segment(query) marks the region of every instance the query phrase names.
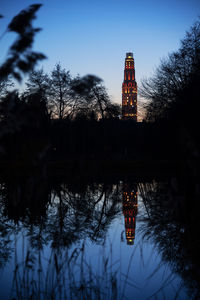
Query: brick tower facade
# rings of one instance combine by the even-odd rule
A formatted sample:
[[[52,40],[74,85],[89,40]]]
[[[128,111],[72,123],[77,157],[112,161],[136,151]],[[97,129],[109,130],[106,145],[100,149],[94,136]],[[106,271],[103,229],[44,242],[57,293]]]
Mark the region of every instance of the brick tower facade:
[[[131,119],[136,121],[137,123],[137,84],[135,80],[135,69],[134,62],[133,53],[126,53],[125,63],[124,76],[124,80],[122,86],[122,119]]]

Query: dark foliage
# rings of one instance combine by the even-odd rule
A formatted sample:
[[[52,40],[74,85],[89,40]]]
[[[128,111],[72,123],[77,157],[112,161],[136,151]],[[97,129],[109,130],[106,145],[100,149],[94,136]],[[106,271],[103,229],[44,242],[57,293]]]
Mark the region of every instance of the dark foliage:
[[[35,34],[41,30],[40,28],[35,28],[32,26],[32,22],[36,17],[35,15],[41,6],[41,4],[34,4],[29,6],[26,10],[22,10],[19,14],[14,17],[10,23],[7,28],[7,32],[15,32],[18,36],[15,42],[11,46],[8,53],[8,57],[4,63],[0,67],[0,81],[5,80],[11,75],[20,82],[22,78],[22,74],[28,73],[35,66],[37,62],[45,58],[45,55],[41,53],[32,51],[31,49],[34,41]]]
[[[115,104],[112,104],[110,100],[106,90],[102,83],[102,79],[99,78],[93,75],[88,75],[81,78],[76,78],[72,83],[72,89],[75,93],[81,97],[81,104],[79,110],[85,114],[86,116],[91,114],[94,110],[97,115],[97,116],[102,118],[103,119],[107,117],[118,117],[120,114],[120,109],[119,105]]]
[[[156,124],[136,123],[133,121],[124,121],[117,119],[88,120],[84,118],[80,118],[73,121],[67,120],[61,123],[57,120],[53,120],[51,130],[52,151],[49,154],[52,160],[81,160],[82,162],[90,160],[98,162],[99,161],[104,160],[108,162],[120,162],[121,160],[140,161],[146,160],[150,161],[163,160],[175,160],[182,157],[183,153],[179,152],[179,141],[176,139],[175,130],[173,135],[169,134],[168,131],[169,127],[164,123],[158,127]]]
[[[154,76],[151,78],[143,81],[141,92],[142,96],[149,100],[147,107],[147,114],[146,119],[149,121],[153,121],[163,119],[174,120],[175,118],[184,123],[190,123],[193,118],[196,122],[196,110],[199,110],[199,102],[197,99],[199,94],[200,68],[200,21],[197,21],[186,34],[185,38],[181,42],[181,46],[179,50],[170,54],[168,58],[162,60],[160,65],[157,69]]]
[[[185,38],[181,42],[181,46],[179,50],[170,54],[168,58],[162,61],[155,74],[152,78],[143,81],[141,92],[142,96],[148,99],[146,120],[150,122],[157,122],[159,127],[159,122],[164,122],[177,132],[177,138],[185,152],[185,159],[199,159],[200,154],[199,121],[199,116],[200,104],[199,100],[200,88],[200,21],[197,21],[186,34]],[[169,133],[173,135],[173,132]]]
[[[40,94],[35,94],[25,97],[19,97],[16,91],[8,94],[5,98],[2,98],[0,103],[1,127],[0,140],[1,138],[1,149],[2,155],[1,159],[4,161],[25,161],[30,164],[35,163],[43,157],[49,146],[48,136],[49,124],[49,116],[46,107],[45,98]]]

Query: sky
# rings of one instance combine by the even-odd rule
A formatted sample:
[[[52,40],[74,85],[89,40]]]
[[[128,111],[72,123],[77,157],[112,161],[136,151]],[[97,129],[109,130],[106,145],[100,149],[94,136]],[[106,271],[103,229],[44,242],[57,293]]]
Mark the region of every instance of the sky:
[[[43,67],[45,72],[51,72],[56,63],[60,62],[63,68],[70,71],[73,76],[79,75],[93,74],[103,79],[109,94],[114,102],[121,103],[121,89],[123,78],[124,63],[126,52],[133,52],[135,61],[136,79],[139,88],[143,77],[144,78],[152,76],[161,59],[179,48],[180,44],[180,40],[184,37],[185,33],[200,16],[200,0],[170,0],[166,1],[160,0],[103,0],[99,1],[93,0],[52,0],[40,1],[18,0],[0,0],[0,12],[4,17],[0,22],[0,37],[5,30],[6,27],[13,17],[23,9],[34,3],[42,3],[43,5],[38,12],[34,25],[43,29],[35,38],[34,50],[40,51],[46,55],[47,59],[39,64],[38,68]],[[9,46],[15,37],[11,32],[0,39],[0,63],[4,60]]]

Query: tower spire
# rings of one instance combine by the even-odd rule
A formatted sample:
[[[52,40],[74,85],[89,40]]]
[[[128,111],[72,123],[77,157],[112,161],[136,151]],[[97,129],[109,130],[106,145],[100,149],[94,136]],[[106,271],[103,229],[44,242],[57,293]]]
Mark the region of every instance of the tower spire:
[[[125,119],[132,119],[136,121],[137,121],[137,84],[135,78],[135,70],[133,54],[132,52],[127,52],[129,53],[126,53],[125,63],[124,76],[124,80],[122,86],[122,118]]]

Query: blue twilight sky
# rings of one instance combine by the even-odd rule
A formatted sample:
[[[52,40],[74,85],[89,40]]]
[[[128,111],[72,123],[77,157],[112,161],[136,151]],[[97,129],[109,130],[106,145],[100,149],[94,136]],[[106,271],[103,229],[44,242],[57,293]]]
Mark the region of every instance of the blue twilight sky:
[[[0,19],[0,34],[2,34],[10,20],[15,15],[22,9],[33,3],[43,3],[43,6],[38,13],[38,17],[35,22],[35,26],[44,28],[42,32],[38,33],[34,45],[34,49],[43,52],[49,58],[38,65],[44,67],[45,71],[50,72],[54,66],[56,62],[60,62],[62,66],[71,71],[74,76],[78,73],[82,76],[86,74],[94,74],[102,78],[113,101],[121,103],[121,86],[123,79],[124,60],[126,52],[133,52],[135,60],[136,72],[136,78],[139,87],[141,78],[151,76],[155,68],[159,63],[160,59],[172,51],[178,49],[180,43],[180,39],[184,38],[185,33],[196,20],[200,14],[200,0],[170,0],[166,1],[160,0],[103,0],[99,1],[93,0],[52,0],[40,1],[18,0],[0,0],[0,14],[4,15],[5,19]],[[6,51],[14,37],[10,32],[0,40],[0,63],[5,57]]]

